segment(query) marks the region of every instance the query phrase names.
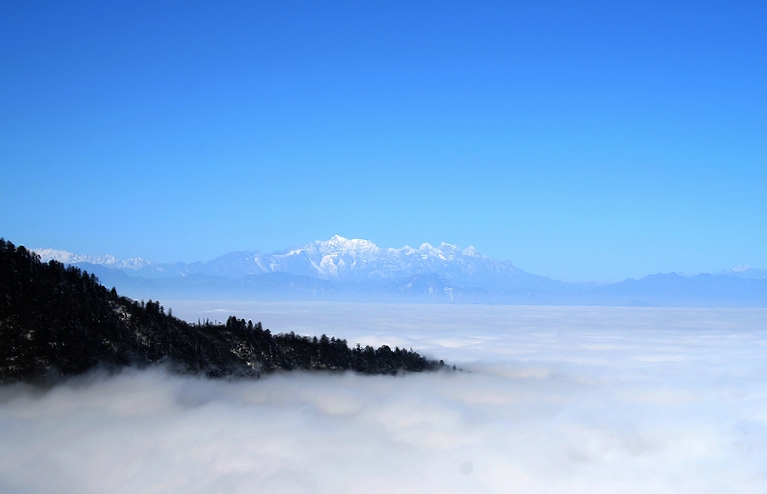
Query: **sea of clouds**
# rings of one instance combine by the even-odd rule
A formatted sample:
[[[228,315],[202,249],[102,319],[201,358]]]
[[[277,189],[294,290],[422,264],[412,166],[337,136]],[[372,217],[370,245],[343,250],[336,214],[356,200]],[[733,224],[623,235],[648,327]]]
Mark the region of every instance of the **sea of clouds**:
[[[98,373],[74,379],[46,391],[23,385],[0,386],[0,493],[174,493],[325,492],[682,493],[767,493],[767,309],[693,309],[215,302],[164,302],[177,317],[223,320],[230,314],[262,322],[274,332],[322,333],[347,339],[349,343],[410,347],[464,370],[388,377],[295,372],[274,374],[255,381],[219,381],[170,375],[162,369],[131,370],[109,377]]]

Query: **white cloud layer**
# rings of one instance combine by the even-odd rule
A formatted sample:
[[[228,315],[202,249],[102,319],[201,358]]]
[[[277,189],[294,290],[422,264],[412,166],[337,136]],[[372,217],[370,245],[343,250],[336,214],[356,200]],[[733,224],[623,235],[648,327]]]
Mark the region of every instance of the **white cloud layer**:
[[[261,321],[274,331],[337,335],[353,343],[410,346],[465,368],[465,372],[410,375],[397,377],[292,373],[273,375],[258,381],[225,382],[171,376],[159,369],[125,372],[116,377],[88,376],[44,392],[20,385],[0,387],[0,491],[9,493],[368,492],[680,493],[767,492],[767,310],[580,308],[302,303],[214,303],[168,302],[177,317],[223,319],[228,313]]]

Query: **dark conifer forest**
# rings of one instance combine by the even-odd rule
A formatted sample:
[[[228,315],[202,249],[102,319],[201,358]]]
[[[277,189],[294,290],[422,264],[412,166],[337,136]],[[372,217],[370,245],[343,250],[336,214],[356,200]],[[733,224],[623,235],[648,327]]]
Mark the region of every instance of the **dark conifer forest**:
[[[106,288],[91,274],[55,261],[43,263],[38,256],[25,248],[0,239],[0,382],[49,380],[58,376],[78,375],[98,367],[113,371],[126,366],[141,366],[164,364],[176,372],[214,377],[255,377],[280,369],[288,370],[297,369],[334,371],[349,370],[367,374],[396,374],[403,371],[420,371],[441,368],[444,363],[428,360],[414,351],[384,346],[375,349],[369,346],[350,348],[345,340],[324,336],[312,338],[293,334],[273,334],[261,324],[230,317],[225,324],[206,322],[191,324],[174,317],[157,302],[137,302]]]

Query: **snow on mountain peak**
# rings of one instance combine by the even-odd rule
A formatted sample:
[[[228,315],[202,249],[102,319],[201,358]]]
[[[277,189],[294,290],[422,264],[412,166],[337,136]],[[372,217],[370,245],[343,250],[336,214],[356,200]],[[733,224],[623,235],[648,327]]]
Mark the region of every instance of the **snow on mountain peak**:
[[[721,272],[720,274],[735,276],[742,278],[755,279],[763,279],[767,278],[767,270],[753,268],[747,265],[736,265],[729,269]]]
[[[267,254],[251,251],[230,253],[207,262],[199,263],[154,264],[139,258],[120,260],[111,255],[101,256],[76,255],[69,252],[50,249],[39,249],[35,251],[46,261],[52,259],[68,264],[85,263],[98,264],[117,269],[141,270],[142,274],[155,277],[180,276],[197,273],[213,276],[239,277],[278,272],[314,277],[330,280],[356,281],[393,279],[417,275],[434,274],[454,281],[476,276],[480,273],[490,277],[517,271],[510,262],[499,262],[481,255],[472,247],[463,250],[456,245],[442,242],[437,248],[424,241],[417,249],[409,246],[398,248],[380,248],[367,239],[348,239],[336,234],[327,240],[310,242],[292,250]]]
[[[443,242],[436,247],[424,241],[417,249],[407,246],[396,248],[379,248],[371,241],[364,239],[348,239],[337,234],[327,240],[312,242],[283,254],[272,254],[269,262],[259,262],[261,266],[270,266],[272,271],[300,272],[306,274],[312,274],[323,279],[356,280],[369,279],[390,279],[396,277],[427,273],[439,273],[450,276],[459,276],[459,273],[473,273],[482,271],[495,273],[514,269],[510,263],[499,263],[479,254],[473,246],[463,250],[454,244]]]
[[[437,247],[432,246],[429,242],[424,242],[416,249],[406,245],[400,248],[389,247],[384,249],[380,248],[370,241],[365,239],[347,239],[337,234],[325,241],[316,241],[289,252],[289,255],[295,255],[314,250],[324,255],[339,256],[339,255],[370,259],[371,258],[391,255],[406,256],[416,254],[425,258],[432,257],[447,260],[457,256],[472,257],[484,257],[472,246],[462,249],[455,244],[443,242]]]
[[[93,256],[74,254],[68,251],[45,248],[41,248],[31,250],[38,255],[44,263],[53,260],[66,264],[87,263],[122,269],[139,269],[151,265],[151,262],[141,258],[133,258],[121,260],[112,255]]]
[[[324,252],[339,252],[352,254],[358,252],[375,251],[379,250],[377,246],[368,240],[364,239],[347,239],[336,234],[327,241],[319,241],[314,243]]]

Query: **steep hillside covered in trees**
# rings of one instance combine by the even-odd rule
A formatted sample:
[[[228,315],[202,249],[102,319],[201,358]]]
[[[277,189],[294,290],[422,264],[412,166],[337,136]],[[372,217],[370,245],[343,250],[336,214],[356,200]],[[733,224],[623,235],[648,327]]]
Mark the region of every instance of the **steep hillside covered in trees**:
[[[156,302],[138,303],[102,286],[94,276],[75,268],[53,261],[42,263],[38,256],[24,248],[0,239],[0,382],[41,379],[55,375],[77,375],[99,366],[110,369],[131,365],[143,366],[155,363],[165,363],[178,372],[203,374],[213,377],[240,376],[256,376],[279,369],[348,370],[372,374],[395,374],[401,371],[419,371],[438,368],[443,364],[428,360],[415,352],[386,346],[349,348],[345,340],[325,337],[310,338],[293,334],[273,334],[259,324],[230,317],[225,324],[191,324],[174,317]]]

